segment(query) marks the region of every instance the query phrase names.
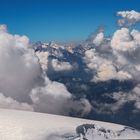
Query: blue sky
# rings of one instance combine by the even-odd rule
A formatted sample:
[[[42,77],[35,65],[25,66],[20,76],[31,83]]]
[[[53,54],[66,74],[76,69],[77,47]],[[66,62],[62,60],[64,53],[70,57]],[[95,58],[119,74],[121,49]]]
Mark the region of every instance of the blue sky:
[[[86,39],[87,36],[98,28],[98,26],[105,26],[106,32],[107,34],[111,34],[112,32],[116,30],[117,26],[116,22],[117,18],[115,15],[117,11],[124,10],[132,10],[140,11],[140,0],[0,0],[0,24],[7,24],[8,28],[11,33],[24,34],[28,36],[32,41],[39,41],[37,40],[46,41],[54,40],[59,41],[73,41]]]

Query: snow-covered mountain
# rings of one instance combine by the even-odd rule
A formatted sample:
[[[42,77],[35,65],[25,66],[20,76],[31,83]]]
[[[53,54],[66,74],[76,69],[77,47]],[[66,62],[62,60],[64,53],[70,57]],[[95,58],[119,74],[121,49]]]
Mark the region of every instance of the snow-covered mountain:
[[[3,140],[96,140],[117,139],[136,139],[140,138],[140,131],[137,130],[132,128],[116,124],[109,123],[105,122],[101,122],[92,120],[88,120],[61,116],[46,114],[31,112],[22,111],[8,110],[0,109],[0,139]]]

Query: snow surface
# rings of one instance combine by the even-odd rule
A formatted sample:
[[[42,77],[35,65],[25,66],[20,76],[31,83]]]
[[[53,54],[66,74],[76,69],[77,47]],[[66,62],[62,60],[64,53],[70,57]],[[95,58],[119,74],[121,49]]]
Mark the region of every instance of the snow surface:
[[[12,110],[0,109],[0,140],[92,140],[96,139],[100,140],[111,139],[123,139],[127,138],[132,139],[140,138],[140,132],[137,130],[124,126],[105,122],[101,122],[92,120],[88,120],[62,116],[46,114],[38,113],[23,111]]]

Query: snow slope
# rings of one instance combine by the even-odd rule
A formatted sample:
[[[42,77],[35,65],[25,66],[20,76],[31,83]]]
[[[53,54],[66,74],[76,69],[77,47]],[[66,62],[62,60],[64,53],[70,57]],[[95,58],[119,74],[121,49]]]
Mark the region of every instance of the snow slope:
[[[100,140],[109,139],[120,139],[126,138],[133,139],[140,138],[140,133],[139,131],[125,126],[109,123],[90,120],[80,119],[68,117],[54,115],[38,113],[22,111],[0,109],[0,140],[92,140],[96,139]]]

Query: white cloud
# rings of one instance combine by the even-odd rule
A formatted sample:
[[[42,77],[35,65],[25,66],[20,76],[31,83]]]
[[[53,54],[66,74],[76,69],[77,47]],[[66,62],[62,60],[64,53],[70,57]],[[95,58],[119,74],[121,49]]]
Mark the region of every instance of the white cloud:
[[[101,32],[97,34],[93,41],[93,45],[94,44],[97,46],[101,45],[101,43],[102,43],[104,39],[104,35],[103,32]]]
[[[73,70],[73,66],[68,62],[62,62],[57,59],[52,59],[51,63],[53,70],[57,72],[62,71],[69,71]]]
[[[74,110],[81,113],[81,115],[87,113],[91,110],[91,106],[89,102],[85,99],[81,99],[76,101],[71,93],[67,89],[64,84],[54,81],[49,80],[45,73],[48,69],[48,64],[49,58],[48,60],[49,52],[34,52],[30,47],[29,39],[25,36],[13,35],[9,34],[5,25],[1,25],[0,28],[0,85],[0,94],[0,107],[5,108],[19,109],[51,113],[60,114],[64,114],[68,115],[71,110]],[[52,59],[52,65],[55,71],[70,71],[75,67],[68,62],[61,62],[56,59]]]
[[[92,70],[93,70],[96,69],[94,70],[98,69],[99,65],[101,64],[103,59],[100,57],[99,56],[95,49],[89,49],[91,50],[87,50],[85,53],[85,55],[84,59],[86,63],[88,68]]]
[[[0,32],[7,32],[7,26],[5,25],[0,25]]]
[[[26,36],[12,35],[8,33],[5,27],[6,26],[1,26],[2,33],[1,31],[0,34],[0,82],[0,92],[2,92],[5,96],[9,96],[16,100],[24,102],[30,100],[28,94],[30,91],[35,85],[37,81],[41,74],[41,70],[40,65],[38,62],[37,56],[36,58],[33,51],[34,50],[29,49],[29,40]]]
[[[107,81],[112,79],[116,79],[121,81],[122,80],[127,80],[132,78],[132,77],[128,72],[121,70],[117,70],[116,67],[118,67],[114,65],[112,61],[114,60],[109,60],[100,56],[99,55],[96,51],[95,49],[90,49],[85,52],[85,57],[84,59],[87,65],[87,67],[93,71],[93,76],[94,74],[92,81],[96,81],[94,82],[101,81]]]
[[[111,41],[111,46],[114,50],[126,52],[124,51],[135,51],[139,46],[140,48],[140,32],[136,30],[132,30],[131,33],[128,28],[122,28],[118,30],[114,33],[114,34]]]
[[[42,76],[41,78],[42,72],[38,58],[35,56],[37,55],[40,59],[41,64],[43,62],[47,67],[47,60],[48,54],[44,53],[39,53],[35,55],[34,51],[29,48],[29,40],[26,36],[12,35],[7,32],[7,29],[5,25],[1,25],[0,28],[0,82],[0,90],[3,94],[0,95],[0,107],[20,109],[34,110],[26,103],[32,103],[33,100],[33,108],[38,103],[36,100],[37,96],[43,102],[38,108],[40,109],[36,111],[44,111],[44,107],[46,112],[54,112],[55,113],[63,111],[64,103],[66,104],[67,98],[71,98],[71,94],[66,90],[65,86],[59,83],[50,81],[49,82],[48,86],[40,87]],[[32,89],[34,89],[35,90],[34,86],[37,86],[36,93],[32,94],[31,99],[29,94]],[[70,67],[67,63],[65,64],[66,68],[70,68]],[[50,102],[55,103],[55,106],[49,104]],[[51,111],[50,111],[49,107],[51,107]],[[46,67],[44,68],[42,69],[46,69]]]
[[[117,72],[116,68],[112,65],[114,64],[110,64],[108,61],[107,63],[105,63],[99,66],[99,68],[97,72],[97,76],[95,76],[94,80],[97,81],[107,81],[111,79],[116,79],[121,81],[130,79],[133,77],[128,73],[123,71],[119,71]]]
[[[89,113],[91,109],[91,105],[90,104],[86,99],[74,100],[72,94],[68,92],[68,91],[64,85],[64,84],[57,82],[54,81],[54,82],[47,79],[45,86],[41,87],[39,87],[35,88],[31,91],[30,96],[33,102],[33,106],[35,110],[35,111],[51,113],[55,114],[68,115],[70,112],[72,110],[79,113],[79,115],[81,115]]]
[[[113,54],[116,59],[113,62],[113,64],[116,63],[117,67],[122,70],[127,72],[128,73],[133,77],[131,78],[139,81],[140,74],[139,73],[139,69],[140,61],[139,63],[140,55],[140,32],[134,29],[131,31],[127,28],[122,28],[118,30],[114,33],[114,34],[111,41],[111,46],[113,50]]]
[[[5,97],[1,92],[0,95],[0,108],[12,109],[25,110],[33,111],[34,110],[32,106],[26,103],[21,103],[15,100],[10,97]]]
[[[47,82],[45,86],[41,87],[36,87],[38,88],[33,89],[30,95],[33,102],[33,104],[36,112],[37,111],[51,113],[60,114],[64,114],[65,112],[65,105],[67,104],[67,100],[71,98],[71,94],[67,91],[66,87],[62,84],[57,82],[53,82],[49,81],[49,83]]]
[[[140,21],[140,13],[133,10],[129,11],[121,11],[117,12],[118,17],[119,16],[123,18],[121,19],[118,20],[118,24],[121,26],[130,26],[135,24]]]
[[[39,62],[43,70],[46,71],[48,70],[48,62],[49,52],[42,52],[38,51],[34,54],[36,54],[39,60]]]

